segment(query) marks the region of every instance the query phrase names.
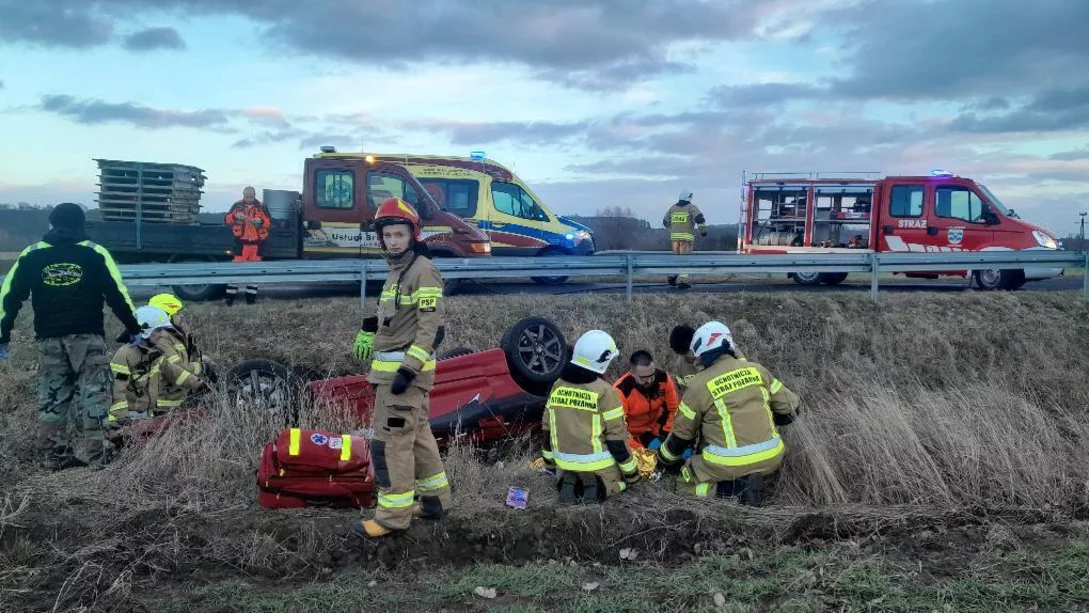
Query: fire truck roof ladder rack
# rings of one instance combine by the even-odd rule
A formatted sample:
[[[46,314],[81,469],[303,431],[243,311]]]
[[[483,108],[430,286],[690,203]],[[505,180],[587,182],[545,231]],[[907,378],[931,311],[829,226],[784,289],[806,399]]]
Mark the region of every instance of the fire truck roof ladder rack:
[[[784,179],[796,179],[813,180],[843,178],[847,177],[865,179],[879,179],[883,177],[883,173],[875,171],[845,171],[841,172],[756,172],[748,173],[749,178],[754,181],[760,181]]]

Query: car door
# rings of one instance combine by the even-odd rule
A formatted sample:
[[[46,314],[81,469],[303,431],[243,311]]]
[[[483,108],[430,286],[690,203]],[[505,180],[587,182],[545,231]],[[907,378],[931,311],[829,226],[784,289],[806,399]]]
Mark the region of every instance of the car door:
[[[533,255],[541,249],[548,246],[548,242],[543,238],[543,225],[547,222],[547,218],[536,204],[517,184],[492,180],[491,187],[492,208],[487,232],[493,242],[501,247],[505,255]]]
[[[928,221],[928,251],[977,251],[994,244],[994,229],[986,220],[986,203],[970,186],[952,183],[934,184],[933,212]]]
[[[926,252],[928,219],[925,214],[926,194],[926,185],[922,183],[906,183],[893,183],[885,192],[880,230],[881,241],[876,247],[878,251],[903,252]]]

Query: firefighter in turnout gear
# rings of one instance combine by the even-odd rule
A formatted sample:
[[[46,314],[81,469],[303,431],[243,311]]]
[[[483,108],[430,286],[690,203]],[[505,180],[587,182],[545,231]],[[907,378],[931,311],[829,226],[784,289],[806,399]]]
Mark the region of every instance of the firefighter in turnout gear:
[[[353,532],[371,538],[384,536],[393,531],[407,529],[413,517],[439,520],[452,505],[450,487],[428,419],[431,389],[433,385],[436,360],[435,352],[444,337],[442,277],[428,256],[427,246],[421,242],[421,224],[416,210],[401,198],[389,198],[376,211],[374,226],[391,271],[379,297],[376,316],[366,318],[356,338],[354,349],[358,358],[371,363],[368,380],[375,385],[376,397],[372,420],[373,436],[370,450],[378,488],[378,503],[374,518],[353,525]]]
[[[580,337],[574,347],[572,358],[559,379],[553,385],[542,419],[544,434],[542,456],[546,467],[559,469],[558,485],[561,502],[597,503],[622,492],[641,479],[635,459],[627,443],[629,436],[625,422],[624,409],[617,391],[601,378],[611,362],[619,353],[612,337],[601,330],[591,330]]]
[[[780,467],[785,450],[778,428],[795,421],[800,400],[762,365],[738,359],[733,348],[732,336],[727,326],[714,320],[697,329],[690,348],[704,368],[690,380],[669,436],[659,449],[659,460],[666,465],[678,465],[685,450],[695,445],[696,454],[684,463],[678,485],[679,491],[699,497],[737,495],[742,503],[758,506],[763,476],[773,473]]]
[[[127,422],[165,414],[181,406],[186,396],[204,384],[197,365],[190,363],[182,345],[172,329],[171,319],[167,312],[157,307],[148,305],[137,309],[136,316],[142,329],[137,342],[124,345],[116,352],[110,364],[114,377],[113,392],[114,402],[110,409],[109,424],[114,427],[123,425]]]
[[[148,301],[148,305],[160,308],[170,316],[171,326],[168,330],[175,339],[174,346],[175,350],[184,355],[187,363],[192,364],[191,372],[205,379],[209,384],[214,384],[217,380],[215,364],[203,354],[198,345],[187,313],[184,308],[184,303],[177,297],[171,294],[163,293],[154,296]]]
[[[109,360],[104,337],[103,307],[105,302],[125,327],[129,339],[140,333],[140,327],[133,314],[133,305],[112,257],[106,249],[86,239],[84,231],[85,215],[79,204],[61,203],[51,211],[49,218],[52,229],[38,242],[23,251],[0,285],[0,358],[5,358],[16,317],[26,299],[31,297],[39,359],[37,386],[38,412],[38,445],[46,468],[58,469],[84,464],[100,468],[106,461],[107,443],[104,438],[104,427],[110,403],[110,381]],[[80,416],[82,446],[75,450],[66,432],[71,412]]]
[[[692,203],[693,193],[689,190],[683,190],[680,195],[677,203],[670,208],[663,219],[663,226],[670,230],[672,252],[677,255],[686,255],[693,253],[695,238],[695,231],[698,226],[702,237],[707,235],[706,221],[701,211]],[[668,277],[669,284],[685,289],[689,288],[688,274],[682,274],[678,276],[674,275]]]
[[[243,191],[243,198],[233,204],[225,216],[225,223],[229,225],[239,244],[233,262],[261,262],[260,245],[268,238],[271,225],[271,217],[262,202],[256,199],[255,189],[247,186]],[[257,285],[243,285],[247,305],[256,302]],[[232,306],[239,290],[237,285],[230,283],[227,287],[226,305]]]
[[[689,382],[700,370],[699,363],[691,352],[690,347],[696,330],[690,326],[681,324],[674,327],[671,332],[669,342],[671,350],[676,354],[675,365],[673,372],[678,388],[679,395],[683,397]]]

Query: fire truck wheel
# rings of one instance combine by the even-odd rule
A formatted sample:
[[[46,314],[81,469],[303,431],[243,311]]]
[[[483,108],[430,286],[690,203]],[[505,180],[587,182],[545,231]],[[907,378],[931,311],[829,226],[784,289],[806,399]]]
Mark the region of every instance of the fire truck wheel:
[[[822,277],[821,281],[825,284],[830,286],[839,284],[846,280],[848,276],[848,273],[822,273],[821,276]]]
[[[822,273],[810,272],[805,272],[801,273],[792,273],[791,276],[795,282],[801,285],[812,286],[821,284],[822,280]]]
[[[1024,285],[1025,280],[1024,270],[1007,270],[989,269],[987,270],[978,270],[973,273],[977,287],[981,290],[985,291],[1006,290],[1015,290]]]

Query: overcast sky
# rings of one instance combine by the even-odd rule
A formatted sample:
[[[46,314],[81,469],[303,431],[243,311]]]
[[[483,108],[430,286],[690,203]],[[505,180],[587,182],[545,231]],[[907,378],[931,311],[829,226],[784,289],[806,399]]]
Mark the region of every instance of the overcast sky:
[[[714,224],[737,220],[741,172],[748,171],[878,171],[888,174],[917,174],[941,167],[982,181],[1023,216],[1066,236],[1089,198],[1089,0],[438,0],[0,0],[0,201],[94,201],[96,157],[193,164],[207,170],[206,209],[224,209],[249,182],[260,188],[300,188],[302,160],[324,143],[356,151],[468,155],[474,148],[513,168],[557,212],[591,214],[602,206],[622,205],[655,220],[683,188],[696,191],[696,201]]]

